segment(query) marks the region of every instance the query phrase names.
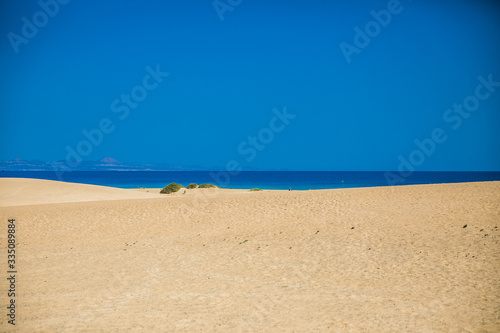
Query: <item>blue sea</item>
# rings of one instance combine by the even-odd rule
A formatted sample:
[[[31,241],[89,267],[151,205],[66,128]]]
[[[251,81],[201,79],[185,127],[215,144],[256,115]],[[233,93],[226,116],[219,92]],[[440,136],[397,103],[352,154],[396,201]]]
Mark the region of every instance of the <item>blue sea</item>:
[[[330,171],[247,171],[231,176],[227,172],[189,171],[75,171],[63,173],[62,178],[52,171],[5,171],[0,173],[0,177],[13,177],[32,178],[52,180],[126,188],[146,187],[151,188],[161,188],[172,182],[179,183],[186,186],[190,183],[212,183],[224,188],[243,189],[257,188],[266,189],[287,189],[300,190],[346,188],[400,185],[446,183],[488,181],[500,181],[500,172],[415,172],[404,178],[396,172],[389,174],[385,172],[344,172]]]

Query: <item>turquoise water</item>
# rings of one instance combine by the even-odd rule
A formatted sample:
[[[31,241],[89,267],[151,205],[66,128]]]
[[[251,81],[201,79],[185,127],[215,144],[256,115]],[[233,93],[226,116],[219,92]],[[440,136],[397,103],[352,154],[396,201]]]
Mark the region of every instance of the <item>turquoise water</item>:
[[[246,189],[250,188],[307,190],[312,189],[347,188],[398,185],[467,182],[500,180],[500,172],[415,172],[408,177],[403,177],[396,172],[391,173],[399,177],[395,181],[392,177],[387,178],[388,174],[384,172],[334,172],[316,171],[312,172],[306,171],[275,171],[243,172],[232,176],[225,172],[188,171],[76,171],[64,173],[61,178],[54,172],[50,171],[6,171],[0,173],[0,177],[11,177],[34,178],[117,187],[122,188],[135,188],[139,187],[160,188],[172,182],[176,182],[185,186],[191,183],[209,183],[216,184],[224,188]]]

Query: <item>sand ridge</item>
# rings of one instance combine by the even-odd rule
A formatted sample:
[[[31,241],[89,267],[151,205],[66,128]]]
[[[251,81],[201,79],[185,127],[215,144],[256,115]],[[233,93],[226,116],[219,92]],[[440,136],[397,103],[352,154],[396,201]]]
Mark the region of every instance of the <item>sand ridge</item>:
[[[0,219],[15,217],[19,227],[20,314],[18,332],[132,331],[231,332],[429,332],[500,332],[500,182],[477,183],[449,184],[290,192],[286,191],[194,190],[184,195],[172,195],[132,199],[115,197],[111,200],[107,189],[102,189],[103,200],[0,207]],[[79,189],[95,198],[97,189],[83,186]],[[6,232],[0,234],[1,245],[6,243]],[[0,289],[5,290],[6,282],[1,279]],[[2,317],[0,327],[9,329]],[[5,294],[1,293],[0,302],[5,303]]]
[[[159,197],[159,193],[115,188],[102,186],[36,179],[20,178],[0,178],[0,207],[25,205],[44,204],[107,200],[130,199],[152,198]]]

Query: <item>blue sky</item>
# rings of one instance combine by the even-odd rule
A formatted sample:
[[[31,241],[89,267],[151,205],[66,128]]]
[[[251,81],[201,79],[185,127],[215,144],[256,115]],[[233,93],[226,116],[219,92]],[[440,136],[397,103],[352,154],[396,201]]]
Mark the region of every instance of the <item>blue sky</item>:
[[[404,158],[419,171],[448,170],[500,171],[500,85],[500,6],[494,1],[455,1],[451,4],[423,0],[387,1],[302,1],[220,0],[216,9],[212,1],[68,1],[42,0],[36,1],[2,1],[0,12],[0,84],[2,91],[0,123],[0,160],[20,159],[53,161],[66,159],[71,149],[84,160],[98,160],[108,155],[124,163],[162,163],[217,169],[226,168],[228,161],[236,161],[243,169],[280,170],[396,170]],[[357,37],[357,51],[346,57],[340,45],[356,48],[356,26],[365,36]],[[463,104],[466,99],[472,111],[453,111],[454,104]],[[429,143],[436,128],[441,130],[441,142]],[[93,143],[83,134],[84,130],[95,134]],[[283,115],[284,107],[290,116],[283,121],[276,113]],[[103,120],[107,134],[98,129]],[[420,148],[414,140],[429,144]],[[29,25],[38,29],[35,35]]]

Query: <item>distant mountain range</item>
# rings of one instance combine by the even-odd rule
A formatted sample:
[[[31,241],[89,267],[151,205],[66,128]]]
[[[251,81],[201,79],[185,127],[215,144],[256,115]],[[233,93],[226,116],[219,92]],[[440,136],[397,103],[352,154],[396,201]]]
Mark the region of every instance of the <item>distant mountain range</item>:
[[[111,157],[105,157],[98,161],[79,161],[75,167],[69,167],[65,160],[50,162],[34,160],[30,161],[19,159],[4,161],[0,161],[0,170],[3,171],[83,171],[166,171],[204,171],[208,170],[207,168],[192,166],[171,165],[166,163],[156,164],[124,164]],[[210,169],[211,170],[218,170],[218,168]]]

